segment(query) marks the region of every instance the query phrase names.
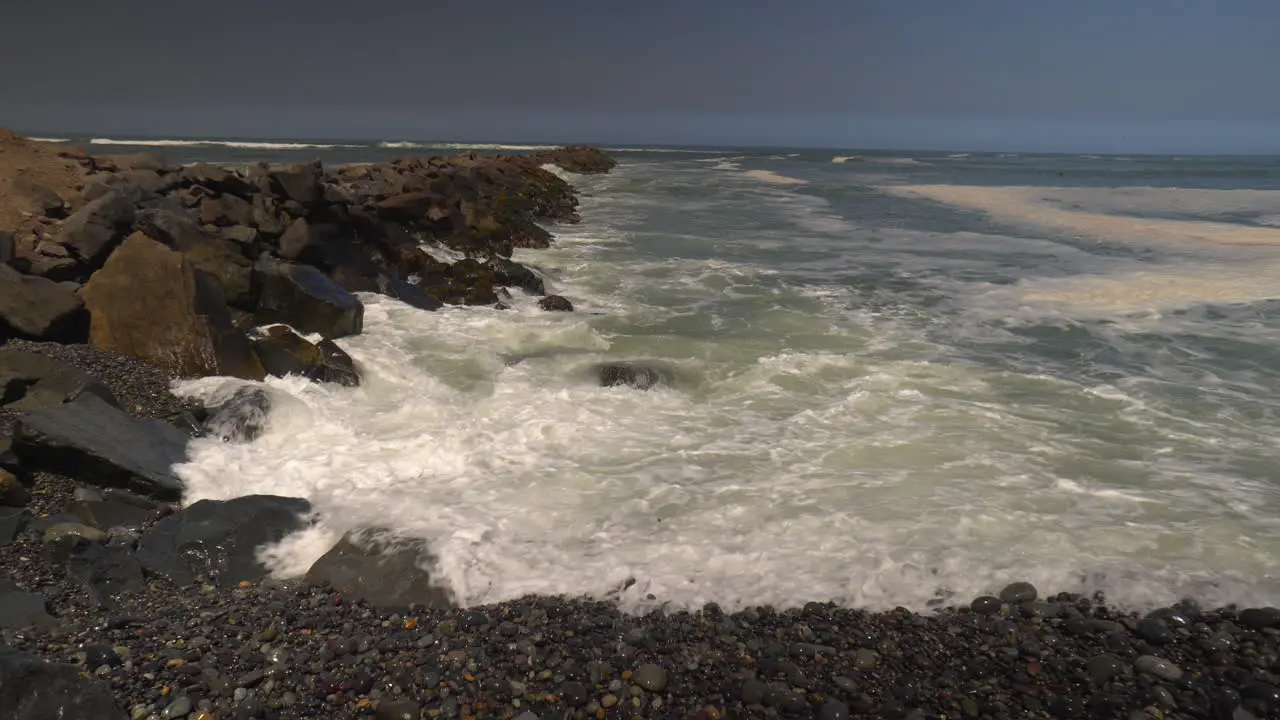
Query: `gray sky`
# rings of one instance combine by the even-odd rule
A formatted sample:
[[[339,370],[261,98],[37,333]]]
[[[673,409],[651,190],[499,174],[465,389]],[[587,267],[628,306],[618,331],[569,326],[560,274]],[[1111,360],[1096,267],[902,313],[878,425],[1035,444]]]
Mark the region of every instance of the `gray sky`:
[[[193,3],[151,0],[13,0],[0,27],[0,124],[29,132],[152,135],[646,143],[903,148],[1280,153],[1280,3],[1275,0],[828,0],[416,0],[360,4],[332,0]]]

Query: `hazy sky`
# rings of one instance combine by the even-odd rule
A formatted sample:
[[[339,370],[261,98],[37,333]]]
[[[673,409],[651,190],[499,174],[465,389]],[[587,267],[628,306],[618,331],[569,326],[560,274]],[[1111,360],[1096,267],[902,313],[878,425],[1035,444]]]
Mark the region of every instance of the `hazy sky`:
[[[412,0],[380,2],[262,0],[197,3],[151,0],[13,0],[0,25],[0,123],[28,132],[61,133],[583,142],[1079,151],[1280,152],[1280,0],[556,0]]]

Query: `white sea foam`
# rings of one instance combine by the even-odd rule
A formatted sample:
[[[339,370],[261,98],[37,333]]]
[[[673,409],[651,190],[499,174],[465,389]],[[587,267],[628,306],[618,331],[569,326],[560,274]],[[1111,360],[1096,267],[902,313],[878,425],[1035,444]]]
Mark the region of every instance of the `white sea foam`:
[[[284,150],[354,148],[365,147],[361,145],[345,144],[328,144],[293,142],[249,141],[230,140],[184,139],[127,139],[93,138],[89,141],[91,145],[153,147],[185,147],[218,146],[243,149]]]
[[[863,157],[854,155],[855,156],[834,156],[831,160],[832,163],[837,164],[843,164],[852,161],[859,161],[864,159]]]
[[[64,143],[69,142],[69,138],[61,138],[39,137],[31,137],[30,140],[38,142],[51,143]]]
[[[950,300],[974,309],[944,320],[919,307],[876,308],[849,282],[823,281],[823,258],[840,258],[837,272],[891,256],[903,272],[991,269],[991,256],[1026,255],[1083,271],[1069,283],[1106,275],[1108,261],[1054,240],[861,227],[806,189],[676,163],[670,168],[625,164],[604,178],[582,178],[584,224],[557,228],[557,246],[515,256],[544,269],[550,290],[573,298],[578,314],[540,313],[522,296],[511,311],[477,308],[422,312],[381,296],[366,296],[365,334],[341,340],[366,377],[359,389],[315,385],[292,379],[267,381],[278,400],[263,438],[247,446],[197,441],[192,462],[180,468],[193,500],[263,492],[308,497],[322,524],[271,549],[265,555],[281,574],[299,574],[345,530],[374,524],[426,539],[440,559],[436,574],[466,603],[497,601],[530,592],[602,595],[630,576],[639,582],[621,597],[627,609],[644,609],[646,592],[677,607],[772,603],[783,607],[821,598],[868,607],[924,606],[941,586],[965,598],[1022,578],[1050,590],[1104,588],[1119,603],[1146,605],[1192,594],[1206,601],[1277,602],[1277,500],[1266,482],[1233,471],[1229,462],[1274,449],[1274,433],[1265,422],[1222,424],[1224,390],[1200,375],[1196,393],[1179,406],[1139,373],[1104,384],[1060,377],[1039,366],[1023,373],[949,354],[947,325],[1022,313],[1050,315],[1027,295],[1052,293],[1054,280],[1030,279],[1002,290],[945,286]],[[591,369],[602,360],[652,358],[673,367],[675,385],[648,392],[598,387]],[[700,236],[692,223],[709,201],[719,212],[708,224],[724,235]],[[183,392],[206,396],[231,380],[185,382]],[[863,242],[870,231],[883,249],[878,256]],[[1153,362],[1149,373],[1174,373]]]
[[[805,179],[782,175],[771,171],[757,170],[744,171],[743,175],[764,182],[773,184],[790,185],[803,185],[809,183]]]

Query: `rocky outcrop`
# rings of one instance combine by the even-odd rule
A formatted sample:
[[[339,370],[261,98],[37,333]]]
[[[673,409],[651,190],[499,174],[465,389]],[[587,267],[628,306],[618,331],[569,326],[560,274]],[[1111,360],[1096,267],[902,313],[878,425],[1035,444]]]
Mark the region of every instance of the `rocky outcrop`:
[[[258,559],[257,551],[261,546],[277,542],[287,535],[305,527],[304,515],[310,512],[310,505],[303,499],[259,495],[242,497],[226,501],[202,500],[158,522],[141,537],[136,556],[147,573],[164,577],[178,584],[190,584],[200,580],[221,587],[234,587],[242,582],[257,582],[266,577],[268,570]]]
[[[209,408],[208,416],[204,423],[204,430],[210,435],[226,442],[251,442],[259,437],[264,430],[271,407],[271,400],[266,390],[260,387],[247,386],[235,389],[231,395]]]
[[[316,333],[328,339],[340,338],[360,333],[363,327],[363,304],[356,297],[316,268],[307,265],[264,259],[257,264],[262,284],[256,316],[260,323],[284,323],[304,333]]]
[[[245,336],[234,327],[218,286],[181,254],[139,233],[130,237],[99,272],[95,273],[81,294],[90,314],[90,341],[98,347],[138,357],[186,376],[222,375],[261,380],[265,375]]]
[[[372,530],[347,534],[327,553],[314,563],[307,575],[307,582],[327,583],[347,598],[366,602],[376,608],[401,610],[414,606],[421,608],[447,608],[455,606],[449,591],[433,583],[429,572],[422,567],[432,561],[429,551],[423,542],[397,540],[387,531]]]
[[[133,418],[93,393],[83,393],[69,402],[45,407],[22,416],[14,436],[13,451],[24,465],[40,468],[104,487],[119,487],[161,500],[177,500],[181,498],[183,483],[173,472],[173,465],[186,461],[187,435],[166,422]]]
[[[56,242],[68,250],[85,267],[91,270],[101,266],[115,246],[129,231],[135,219],[135,208],[130,199],[119,193],[111,192],[89,203],[67,219]]]

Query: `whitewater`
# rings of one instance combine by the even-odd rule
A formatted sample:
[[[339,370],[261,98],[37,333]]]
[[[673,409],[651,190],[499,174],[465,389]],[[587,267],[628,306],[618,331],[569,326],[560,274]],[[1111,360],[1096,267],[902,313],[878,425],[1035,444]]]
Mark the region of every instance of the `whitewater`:
[[[568,178],[581,190],[583,224],[556,227],[554,248],[516,252],[578,311],[548,314],[520,296],[512,309],[456,308],[424,313],[382,296],[366,295],[365,333],[341,341],[365,377],[361,388],[323,387],[293,378],[266,381],[274,404],[264,436],[247,445],[198,440],[181,472],[190,501],[260,493],[307,497],[317,510],[317,525],[262,552],[278,576],[298,576],[347,530],[375,526],[426,540],[433,553],[422,561],[465,604],[496,602],[530,593],[604,596],[634,579],[617,597],[626,609],[801,604],[815,599],[866,608],[926,607],[939,598],[968,598],[1025,579],[1047,591],[1102,590],[1120,606],[1147,607],[1189,595],[1210,603],[1280,603],[1280,405],[1280,162],[1266,158],[1130,158],[933,153],[797,152],[662,149],[627,151],[609,176]],[[599,387],[592,368],[608,360],[646,361],[672,368],[673,383],[650,391]],[[231,393],[242,381],[213,378],[180,383],[179,393],[208,399]]]

